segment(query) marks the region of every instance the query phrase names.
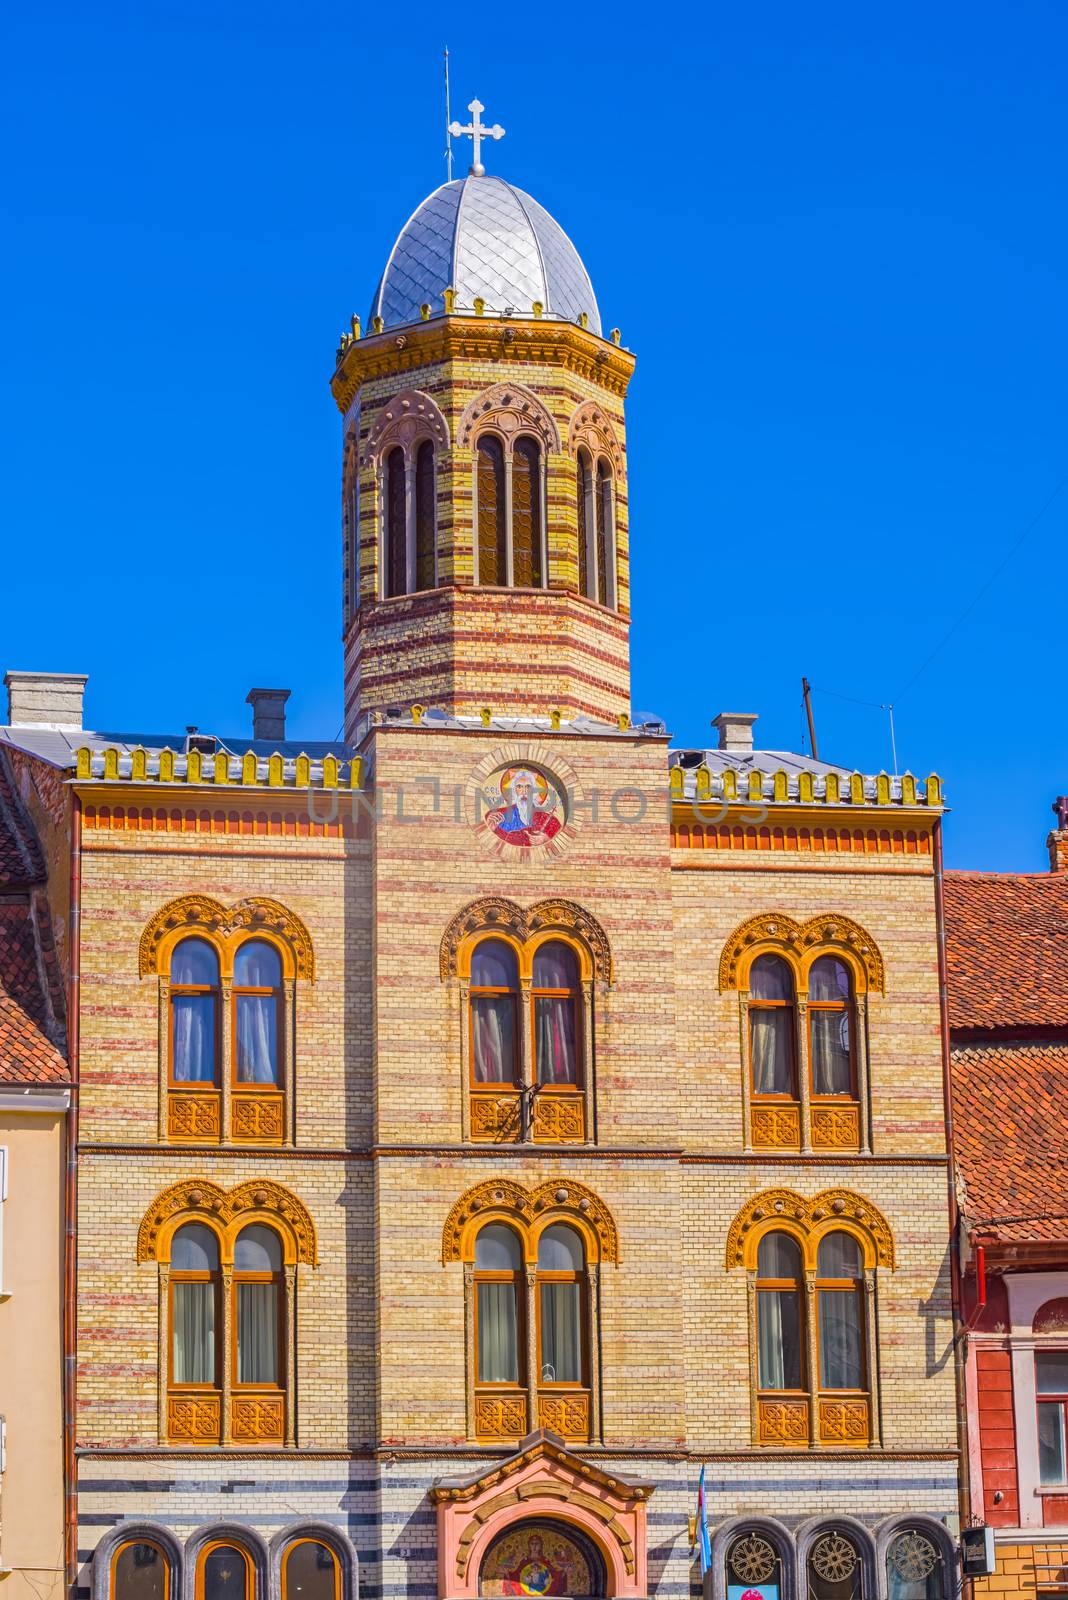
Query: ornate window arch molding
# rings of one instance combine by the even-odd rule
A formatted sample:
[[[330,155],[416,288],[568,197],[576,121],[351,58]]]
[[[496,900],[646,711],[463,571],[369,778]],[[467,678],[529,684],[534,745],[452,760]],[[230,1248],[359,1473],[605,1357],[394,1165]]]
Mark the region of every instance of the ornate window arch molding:
[[[269,1546],[269,1560],[271,1583],[269,1594],[277,1600],[283,1595],[282,1568],[287,1551],[296,1541],[311,1540],[321,1543],[331,1550],[338,1562],[341,1576],[340,1594],[342,1600],[359,1600],[359,1564],[357,1551],[351,1540],[344,1531],[332,1524],[313,1520],[296,1520],[272,1535]]]
[[[794,967],[799,989],[807,990],[809,969],[821,954],[834,954],[846,962],[854,974],[859,992],[871,990],[885,992],[885,967],[880,948],[862,926],[851,919],[832,912],[816,915],[801,924],[785,913],[771,911],[750,917],[736,928],[725,944],[720,959],[719,984],[721,992],[747,987],[750,964],[758,955],[771,952],[782,956]]]
[[[603,996],[613,979],[612,956],[607,934],[596,918],[573,900],[546,899],[526,908],[501,896],[485,896],[468,904],[451,919],[442,937],[439,953],[440,976],[450,983],[450,1002],[459,1048],[463,1140],[499,1143],[583,1144],[595,1136],[596,1113],[595,992]],[[479,944],[488,939],[503,940],[515,954],[515,976],[511,981],[514,1043],[507,1068],[478,1066],[479,1020],[474,1014],[484,1002],[484,992],[472,984],[472,961]],[[569,979],[570,1046],[565,1057],[554,1061],[552,1043],[546,1045],[538,1024],[539,1007],[551,1008],[556,1002],[537,997],[535,962],[540,947],[557,940],[571,950],[578,972]],[[603,1027],[598,1042],[603,1048]]]
[[[746,1268],[749,1335],[751,1430],[754,1446],[879,1446],[879,1353],[877,1341],[877,1269],[895,1270],[896,1260],[892,1231],[883,1213],[867,1199],[843,1188],[828,1189],[808,1199],[786,1188],[767,1190],[747,1201],[733,1220],[727,1238],[726,1266]],[[762,1377],[759,1323],[761,1298],[767,1290],[777,1293],[788,1286],[798,1302],[799,1337],[793,1379]],[[833,1302],[846,1290],[854,1319],[856,1375],[829,1378],[823,1387],[819,1334],[823,1302],[829,1293]],[[759,1255],[762,1240],[769,1234],[782,1234],[795,1241],[800,1253],[800,1268],[789,1274],[791,1285],[761,1277]],[[860,1268],[820,1273],[820,1245],[829,1234],[843,1234],[855,1241],[860,1253]],[[787,1357],[778,1358],[785,1369]]]
[[[309,931],[300,917],[280,902],[266,897],[248,897],[227,908],[209,896],[191,893],[168,902],[155,913],[143,931],[139,946],[139,976],[166,975],[171,950],[180,939],[194,934],[208,940],[219,951],[222,976],[232,975],[233,955],[238,945],[248,938],[266,937],[279,946],[285,977],[315,981],[314,948]]]
[[[449,1212],[443,1229],[442,1264],[473,1262],[475,1239],[481,1228],[491,1221],[505,1222],[517,1232],[524,1245],[524,1258],[529,1265],[537,1261],[537,1241],[543,1231],[555,1222],[565,1222],[583,1235],[592,1262],[619,1264],[619,1234],[612,1212],[594,1191],[570,1179],[548,1181],[531,1190],[513,1179],[488,1179],[472,1187],[454,1203]]]
[[[138,960],[140,976],[158,976],[158,1136],[162,1142],[295,1144],[296,1010],[298,980],[315,981],[315,956],[310,933],[301,918],[280,902],[266,897],[248,897],[228,907],[208,895],[189,894],[168,902],[155,913],[141,935]],[[174,1010],[181,1001],[172,993],[171,964],[177,946],[190,937],[205,941],[214,951],[219,967],[213,989],[213,1025],[210,1033],[211,1071],[177,1064]],[[275,1027],[271,1046],[248,1047],[264,1058],[242,1066],[237,1023],[243,985],[234,985],[235,960],[242,945],[254,940],[266,942],[276,951],[281,965],[281,982],[273,987]]]
[[[727,1600],[727,1557],[732,1545],[739,1537],[754,1534],[769,1544],[781,1565],[783,1582],[781,1600],[798,1600],[798,1579],[794,1541],[788,1529],[776,1518],[764,1515],[741,1515],[729,1518],[718,1526],[711,1539],[712,1600]]]
[[[409,460],[419,443],[428,440],[435,446],[435,453],[447,451],[451,442],[447,420],[435,400],[424,392],[414,389],[405,389],[385,402],[371,426],[360,452],[360,467],[378,464],[393,445],[399,445]]]
[[[464,449],[473,449],[480,434],[491,430],[502,442],[506,455],[510,455],[518,438],[525,434],[536,438],[546,454],[559,454],[561,450],[560,434],[555,420],[542,401],[530,390],[519,384],[496,384],[483,391],[469,402],[462,414],[456,430],[457,445]]]
[[[193,1531],[186,1540],[182,1600],[197,1600],[199,1585],[199,1571],[201,1556],[209,1546],[220,1543],[234,1546],[247,1554],[251,1563],[253,1580],[252,1593],[255,1600],[264,1600],[271,1592],[268,1587],[270,1570],[269,1550],[262,1536],[252,1527],[234,1522],[223,1521],[203,1525]]]
[[[839,1231],[851,1234],[860,1243],[866,1270],[880,1266],[894,1271],[896,1264],[893,1234],[883,1213],[871,1202],[844,1187],[825,1190],[808,1199],[791,1190],[783,1188],[764,1191],[748,1201],[737,1214],[728,1233],[726,1260],[727,1270],[740,1266],[755,1271],[757,1250],[761,1236],[770,1231],[786,1231],[799,1240],[806,1268],[815,1268],[819,1241],[826,1233]]]
[[[548,937],[559,936],[573,943],[585,962],[584,975],[610,986],[614,978],[611,947],[605,930],[598,920],[577,902],[555,898],[542,900],[526,909],[505,897],[489,895],[472,901],[450,919],[441,940],[439,955],[441,979],[469,977],[471,949],[478,938],[495,933],[508,937],[523,954],[520,971],[528,976],[535,948]]]
[[[600,1276],[603,1263],[619,1264],[619,1241],[615,1219],[604,1201],[586,1186],[568,1179],[550,1180],[529,1190],[513,1179],[488,1179],[468,1190],[451,1208],[443,1229],[442,1265],[463,1264],[466,1341],[465,1368],[467,1375],[466,1425],[469,1439],[520,1439],[541,1426],[582,1443],[602,1439],[600,1351]],[[518,1242],[520,1255],[502,1281],[511,1286],[514,1354],[511,1371],[498,1383],[496,1373],[484,1377],[479,1364],[482,1268],[475,1253],[479,1232],[494,1225],[506,1227]],[[540,1318],[543,1294],[556,1292],[554,1258],[540,1259],[541,1239],[548,1229],[563,1226],[581,1239],[585,1259],[568,1292],[579,1296],[582,1333],[575,1369],[557,1383],[555,1367],[541,1365],[544,1349]],[[546,1244],[553,1251],[562,1244],[559,1236]]]
[[[146,1543],[154,1545],[162,1552],[168,1568],[167,1594],[171,1600],[181,1600],[183,1592],[184,1553],[180,1542],[169,1529],[162,1525],[148,1520],[130,1519],[121,1522],[106,1531],[97,1543],[92,1560],[91,1600],[122,1600],[113,1593],[113,1570],[116,1556],[123,1547],[131,1544]]]
[[[186,1179],[165,1188],[147,1209],[138,1231],[136,1260],[157,1262],[158,1294],[158,1423],[160,1443],[210,1444],[263,1443],[296,1446],[296,1306],[299,1264],[315,1267],[318,1260],[316,1227],[304,1203],[289,1190],[271,1180],[248,1180],[226,1191],[209,1179]],[[172,1385],[171,1249],[177,1230],[190,1222],[206,1227],[218,1241],[218,1272],[209,1280],[216,1284],[215,1376],[202,1375],[198,1389]],[[235,1252],[239,1235],[254,1224],[269,1229],[281,1244],[282,1267],[271,1280],[276,1284],[281,1356],[272,1376],[256,1389],[234,1389],[237,1331],[234,1315]]]
[[[600,455],[607,458],[618,481],[622,481],[625,475],[625,461],[623,451],[611,422],[600,405],[594,402],[587,402],[578,407],[572,417],[568,426],[567,449],[569,455],[576,458],[580,448],[585,448],[595,463]]]
[[[736,928],[722,948],[719,975],[720,992],[737,992],[743,1060],[741,1082],[745,1149],[772,1147],[797,1149],[806,1154],[819,1150],[871,1152],[868,1017],[869,997],[873,991],[885,992],[885,964],[877,943],[858,922],[835,913],[821,913],[801,923],[785,913],[770,910],[750,917]],[[795,1101],[782,1108],[754,1097],[758,1083],[750,992],[752,965],[761,956],[775,956],[790,968],[794,993],[790,1016],[790,1040],[796,1063]],[[813,1034],[818,1021],[826,1025],[829,1019],[815,1017],[819,1007],[810,991],[813,965],[825,956],[841,963],[849,977],[850,997],[838,1009],[849,1014],[844,1021],[848,1043],[840,1056],[844,1085],[821,1083],[816,1062],[825,1061],[829,1034]]]
[[[255,1221],[273,1227],[283,1242],[286,1266],[301,1263],[314,1267],[319,1263],[316,1227],[304,1203],[288,1189],[271,1180],[248,1180],[227,1191],[209,1179],[183,1179],[160,1192],[146,1211],[138,1231],[136,1261],[169,1260],[170,1239],[178,1226],[193,1220],[204,1222],[219,1236],[223,1262],[233,1259],[233,1242],[239,1232]]]

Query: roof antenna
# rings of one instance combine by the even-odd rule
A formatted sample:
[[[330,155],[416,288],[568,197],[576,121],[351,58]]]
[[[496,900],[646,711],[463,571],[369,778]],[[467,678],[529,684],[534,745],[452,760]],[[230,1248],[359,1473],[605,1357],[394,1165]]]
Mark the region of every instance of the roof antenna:
[[[812,757],[815,761],[819,759],[811,700],[811,687],[807,677],[802,676],[802,682],[803,700],[807,718]]]
[[[451,182],[453,177],[453,158],[451,146],[452,133],[451,122],[449,76],[449,53],[446,45],[444,52],[445,111],[446,135],[446,147],[445,156],[447,168],[447,181]]]

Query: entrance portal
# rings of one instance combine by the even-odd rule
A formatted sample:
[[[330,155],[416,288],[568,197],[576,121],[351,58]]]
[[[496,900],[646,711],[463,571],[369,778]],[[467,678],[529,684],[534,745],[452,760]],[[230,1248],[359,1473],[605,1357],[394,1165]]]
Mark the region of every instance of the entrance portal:
[[[604,1564],[593,1542],[569,1525],[547,1519],[535,1519],[513,1525],[498,1536],[485,1555],[480,1571],[479,1592],[481,1596],[539,1596],[604,1597],[606,1592]]]

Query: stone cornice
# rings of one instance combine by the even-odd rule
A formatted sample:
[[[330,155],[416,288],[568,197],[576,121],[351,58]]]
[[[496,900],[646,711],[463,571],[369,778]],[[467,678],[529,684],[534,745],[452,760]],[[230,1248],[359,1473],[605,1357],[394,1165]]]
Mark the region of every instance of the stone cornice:
[[[634,354],[575,325],[548,319],[513,319],[452,315],[351,341],[343,351],[330,385],[340,412],[345,413],[362,384],[370,380],[401,373],[413,373],[432,365],[456,360],[499,361],[519,365],[563,367],[621,397],[625,395],[635,363]]]

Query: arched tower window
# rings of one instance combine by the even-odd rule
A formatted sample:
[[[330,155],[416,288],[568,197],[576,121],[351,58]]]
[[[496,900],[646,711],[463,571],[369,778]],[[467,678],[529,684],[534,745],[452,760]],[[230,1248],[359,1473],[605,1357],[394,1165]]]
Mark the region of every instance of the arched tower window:
[[[580,449],[577,460],[578,562],[579,592],[588,597],[596,599],[596,559],[591,547],[595,523],[592,463],[588,453]]]
[[[484,585],[502,585],[507,583],[506,504],[504,453],[501,441],[492,434],[483,434],[477,442],[477,498],[478,582]]]
[[[612,522],[612,482],[610,469],[607,462],[602,459],[597,463],[596,484],[596,598],[605,606],[612,604],[612,593],[610,585],[612,554],[614,544]]]
[[[389,598],[407,593],[407,551],[405,459],[402,447],[396,446],[387,453],[385,464],[385,596]]]
[[[436,580],[435,541],[436,533],[435,498],[435,463],[433,442],[425,439],[418,447],[415,466],[415,530],[416,560],[415,589],[422,590],[434,588]]]
[[[478,1387],[499,1386],[515,1389],[521,1385],[520,1298],[518,1290],[522,1256],[519,1239],[512,1229],[502,1224],[489,1224],[479,1232],[474,1250],[476,1382]]]
[[[541,587],[543,581],[542,564],[543,515],[541,503],[541,453],[538,443],[532,438],[523,435],[514,443],[512,463],[512,584],[519,588]]]

